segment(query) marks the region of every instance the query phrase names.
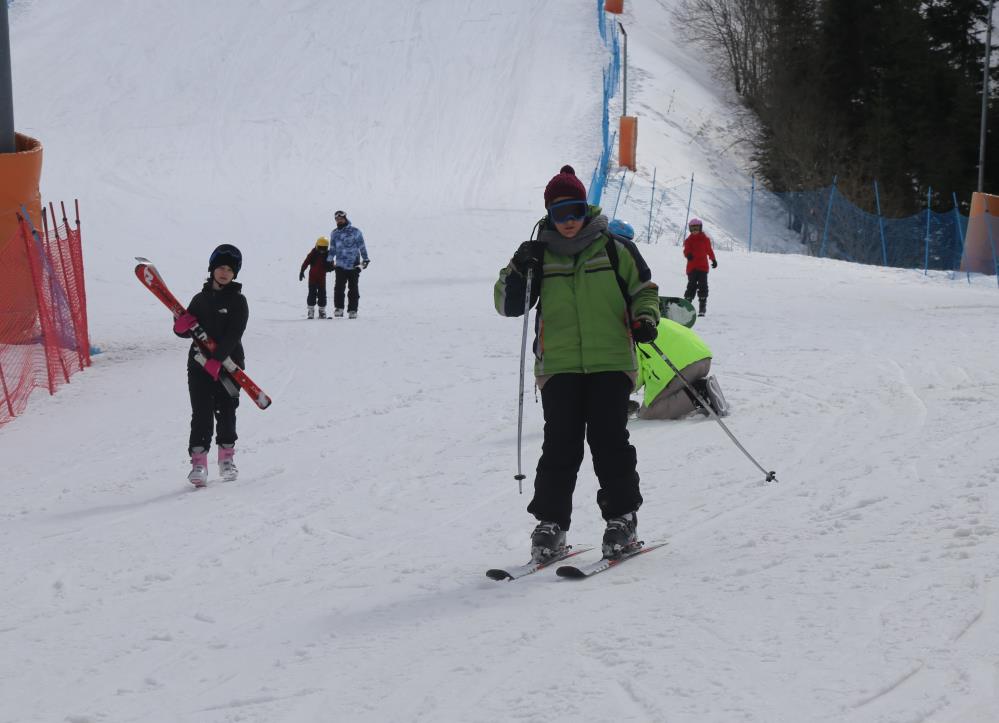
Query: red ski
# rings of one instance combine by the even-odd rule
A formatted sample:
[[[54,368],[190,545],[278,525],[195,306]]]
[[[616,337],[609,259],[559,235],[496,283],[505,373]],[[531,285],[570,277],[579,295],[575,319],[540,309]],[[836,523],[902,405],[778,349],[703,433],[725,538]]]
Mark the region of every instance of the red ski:
[[[138,262],[135,273],[140,282],[154,294],[172,313],[175,319],[186,312],[186,309],[169,290],[155,266],[147,258],[135,257]],[[271,403],[271,398],[230,358],[228,357],[222,361],[222,367],[239,388],[243,389],[259,408],[266,409]],[[207,356],[214,352],[216,345],[215,341],[208,336],[199,324],[192,329],[192,335],[200,351],[193,357],[203,366],[207,361]],[[222,376],[224,385],[228,380]]]

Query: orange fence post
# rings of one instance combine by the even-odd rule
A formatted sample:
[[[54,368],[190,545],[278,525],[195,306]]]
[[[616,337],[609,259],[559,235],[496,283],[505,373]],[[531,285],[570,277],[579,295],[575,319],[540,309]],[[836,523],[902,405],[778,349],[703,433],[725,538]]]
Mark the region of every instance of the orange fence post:
[[[0,255],[7,249],[7,265],[0,270],[0,308],[10,312],[4,324],[0,325],[0,343],[26,343],[32,336],[38,309],[28,259],[16,248],[8,249],[8,244],[20,246],[17,215],[22,205],[26,207],[33,220],[38,223],[41,205],[39,187],[42,164],[42,145],[38,140],[16,133],[16,152],[0,154]]]
[[[623,0],[605,0],[604,8],[606,12],[615,14],[619,14],[623,13]]]
[[[637,131],[637,116],[621,116],[619,128],[619,164],[633,171],[636,171]]]
[[[974,191],[972,200],[960,271],[991,275],[996,273],[996,250],[993,245],[999,242],[999,228],[990,228],[995,217],[994,209],[999,208],[999,197]]]

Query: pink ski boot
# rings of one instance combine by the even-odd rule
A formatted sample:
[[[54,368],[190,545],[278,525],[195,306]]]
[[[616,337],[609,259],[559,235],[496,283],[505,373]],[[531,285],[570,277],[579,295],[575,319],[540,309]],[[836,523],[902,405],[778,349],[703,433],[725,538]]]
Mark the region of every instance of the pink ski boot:
[[[190,454],[192,467],[187,479],[197,488],[205,487],[207,483],[207,451],[200,447],[195,447]]]
[[[238,470],[235,465],[234,460],[234,455],[235,451],[233,445],[219,445],[218,456],[219,474],[224,481],[235,481],[238,476]]]

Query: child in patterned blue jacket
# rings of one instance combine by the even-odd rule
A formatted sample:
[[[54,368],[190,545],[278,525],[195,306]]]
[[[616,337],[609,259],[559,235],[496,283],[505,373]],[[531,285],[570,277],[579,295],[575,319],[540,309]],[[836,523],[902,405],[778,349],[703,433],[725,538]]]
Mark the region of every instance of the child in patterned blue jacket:
[[[330,234],[330,249],[327,259],[327,265],[335,272],[334,297],[334,317],[343,317],[345,286],[347,289],[347,310],[349,319],[356,318],[359,298],[358,282],[361,270],[367,267],[370,262],[362,232],[351,224],[344,211],[338,210],[334,215],[336,226]]]

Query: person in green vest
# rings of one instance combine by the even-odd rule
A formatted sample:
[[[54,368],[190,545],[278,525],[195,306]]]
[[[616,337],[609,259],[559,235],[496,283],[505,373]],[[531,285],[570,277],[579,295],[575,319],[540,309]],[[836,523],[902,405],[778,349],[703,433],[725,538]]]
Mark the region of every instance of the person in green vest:
[[[636,390],[644,387],[644,400],[637,410],[637,416],[642,419],[679,419],[702,407],[669,365],[650,344],[639,343],[637,347],[639,366],[639,374],[636,384]],[[716,379],[709,375],[713,355],[707,344],[694,332],[682,324],[663,318],[657,326],[656,344],[704,400],[708,402],[716,413],[722,416],[727,413],[728,408]]]
[[[658,291],[649,269],[634,243],[614,238],[607,232],[608,220],[599,207],[587,203],[585,188],[570,166],[564,166],[544,189],[546,216],[539,223],[537,240],[523,242],[494,285],[494,305],[501,316],[518,317],[525,313],[526,276],[530,270],[532,281],[528,307],[537,305],[534,348],[536,385],[540,389],[545,419],[543,449],[536,470],[533,499],[527,509],[539,521],[532,534],[532,558],[539,561],[563,552],[571,520],[572,498],[584,452],[584,442],[588,442],[598,483],[597,504],[606,523],[602,546],[605,557],[615,557],[637,544],[637,511],[642,503],[635,447],[631,446],[627,429],[628,405],[638,368],[634,341],[654,341],[659,318]]]

